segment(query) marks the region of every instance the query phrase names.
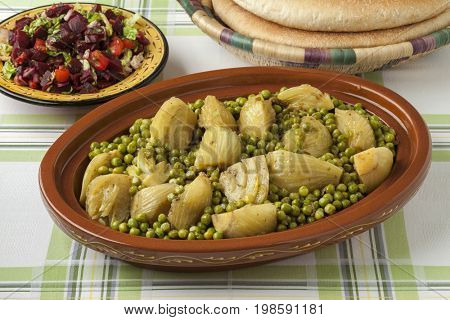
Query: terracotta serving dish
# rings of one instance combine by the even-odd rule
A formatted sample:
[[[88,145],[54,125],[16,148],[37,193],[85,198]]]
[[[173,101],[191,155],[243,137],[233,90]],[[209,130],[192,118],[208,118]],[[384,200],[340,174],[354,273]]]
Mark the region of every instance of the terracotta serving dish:
[[[137,264],[165,270],[188,271],[215,270],[243,267],[297,255],[340,241],[362,232],[385,220],[406,204],[422,183],[430,167],[431,144],[429,133],[425,124],[418,112],[404,99],[388,89],[357,77],[316,70],[302,69],[298,70],[263,67],[220,70],[190,75],[153,84],[119,97],[101,106],[80,119],[59,138],[48,151],[41,164],[39,178],[43,200],[52,218],[59,227],[72,238],[93,249],[114,257]],[[254,237],[214,241],[206,240],[199,241],[150,239],[122,234],[89,219],[77,200],[79,196],[82,177],[88,162],[89,145],[93,141],[107,140],[122,133],[138,118],[154,116],[163,101],[174,95],[186,101],[192,101],[210,94],[225,99],[257,92],[265,88],[275,91],[284,86],[293,86],[308,83],[338,98],[351,103],[362,102],[366,108],[396,130],[399,143],[397,156],[392,172],[383,184],[358,203],[332,216],[295,229]]]

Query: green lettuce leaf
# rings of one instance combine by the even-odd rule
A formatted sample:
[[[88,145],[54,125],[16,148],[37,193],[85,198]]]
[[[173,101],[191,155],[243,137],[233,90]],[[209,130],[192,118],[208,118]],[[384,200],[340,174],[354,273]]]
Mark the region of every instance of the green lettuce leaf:
[[[15,74],[17,70],[14,66],[10,60],[9,60],[5,62],[4,62],[3,66],[2,71],[3,76],[7,79],[11,79]]]
[[[51,56],[54,56],[63,55],[64,59],[66,64],[71,61],[72,58],[70,54],[66,52],[57,52],[55,51],[47,50],[47,54]]]
[[[137,33],[137,29],[135,27],[136,22],[141,18],[141,15],[137,13],[134,14],[134,15],[129,18],[125,19],[124,22],[123,33],[125,37],[131,40],[136,40]]]

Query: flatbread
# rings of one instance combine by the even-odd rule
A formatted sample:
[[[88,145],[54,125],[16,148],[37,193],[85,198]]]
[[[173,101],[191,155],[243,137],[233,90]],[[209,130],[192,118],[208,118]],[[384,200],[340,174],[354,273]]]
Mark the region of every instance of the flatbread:
[[[305,48],[358,48],[382,46],[406,41],[427,35],[433,32],[444,28],[450,25],[450,9],[448,9],[436,17],[422,22],[405,26],[390,29],[361,32],[322,32],[306,31],[285,27],[263,19],[243,9],[231,0],[213,0],[213,6],[215,14],[231,28],[236,31],[247,36],[280,44]]]
[[[275,0],[233,0],[236,4],[262,18],[288,27],[311,31],[352,32],[368,31],[382,29],[387,29],[420,22],[436,16],[450,7],[450,0]]]

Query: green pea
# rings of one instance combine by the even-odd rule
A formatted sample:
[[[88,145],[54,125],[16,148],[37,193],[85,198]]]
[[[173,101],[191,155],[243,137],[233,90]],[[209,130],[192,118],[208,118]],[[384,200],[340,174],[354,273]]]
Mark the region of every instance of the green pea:
[[[195,233],[193,232],[189,232],[187,238],[187,240],[196,240]]]
[[[170,224],[167,222],[165,222],[161,224],[161,228],[164,232],[168,232],[171,228]]]
[[[129,193],[132,195],[136,194],[138,190],[138,187],[133,185],[132,185],[129,190]]]
[[[281,206],[281,210],[286,213],[288,214],[292,213],[292,209],[291,205],[287,203],[283,203]]]
[[[177,185],[175,188],[175,194],[179,195],[183,193],[184,191],[184,186],[182,185]]]
[[[306,216],[304,214],[300,214],[297,218],[297,223],[301,224],[305,223],[306,220]]]
[[[307,187],[306,186],[302,186],[299,188],[299,192],[300,196],[305,197],[308,195],[309,191]]]
[[[324,207],[330,202],[328,198],[324,197],[321,198],[317,201],[319,201],[319,205],[323,208]]]
[[[177,196],[176,197],[175,193],[170,193],[167,195],[167,199],[170,203],[171,202],[175,200]]]
[[[300,214],[300,208],[296,205],[292,205],[292,210],[291,215],[295,217],[299,216]]]
[[[134,227],[133,227],[129,230],[129,234],[136,236],[139,236],[140,234],[140,230],[138,228]]]
[[[214,236],[215,231],[214,228],[211,228],[209,229],[203,234],[205,239],[208,240],[212,240]]]
[[[236,101],[240,106],[244,106],[244,105],[247,101],[248,100],[244,97],[238,97],[236,100]]]
[[[132,227],[137,228],[138,226],[138,222],[137,220],[133,218],[129,218],[129,219],[127,223],[127,224],[129,228],[134,228]]]
[[[134,140],[132,143],[131,141],[129,145],[128,143],[127,150],[129,154],[134,154],[132,153],[136,152],[137,148],[137,144]]]
[[[266,90],[263,90],[260,92],[263,98],[267,100],[268,99],[271,97],[271,92],[269,90],[265,89]]]
[[[336,207],[332,204],[327,204],[324,209],[325,213],[326,213],[330,215],[335,213],[336,211]]]
[[[310,216],[308,217],[307,218],[307,223],[311,223],[317,220],[314,218],[316,217]]]
[[[350,198],[350,202],[354,204],[355,203],[359,200],[357,195],[355,194],[351,194],[349,200]]]
[[[177,239],[178,237],[178,231],[176,230],[170,230],[168,233],[169,238],[172,239]]]
[[[185,229],[182,229],[178,230],[178,238],[182,239],[186,239],[188,237],[189,231]]]
[[[395,136],[394,135],[390,133],[386,133],[384,137],[385,141],[388,142],[393,142],[395,138]]]
[[[159,238],[164,238],[165,234],[161,227],[159,227],[155,229],[155,233],[158,237]]]
[[[167,221],[167,218],[165,214],[159,214],[157,218],[157,221],[162,224],[163,223]]]
[[[147,222],[147,217],[145,213],[138,213],[140,214],[136,215],[135,220],[142,223]]]
[[[277,231],[283,231],[287,230],[287,229],[286,225],[282,224],[278,224],[277,229]]]
[[[307,206],[303,206],[302,209],[302,213],[309,216],[310,215],[312,214],[313,210],[313,206],[311,205],[305,205]]]
[[[109,173],[109,168],[106,166],[102,166],[97,169],[99,170],[97,170],[100,175],[104,175]]]
[[[211,215],[206,213],[202,215],[200,221],[205,225],[209,225],[211,222]]]
[[[335,190],[335,189],[334,185],[330,184],[328,185],[324,188],[324,191],[329,194],[334,194]]]
[[[356,153],[355,149],[351,147],[347,147],[349,148],[346,148],[344,152],[346,156],[350,158],[352,156]]]
[[[213,236],[213,240],[219,240],[223,238],[223,234],[221,232],[217,231],[215,232],[214,232]]]
[[[124,161],[126,164],[130,164],[132,163],[134,158],[133,155],[129,154],[126,154],[124,157]]]
[[[149,231],[148,229],[145,235],[147,238],[154,238],[155,236],[156,235],[154,230],[153,229],[149,229]]]
[[[116,174],[120,174],[124,172],[125,168],[122,166],[117,167],[113,168],[112,173]]]
[[[120,222],[118,221],[114,221],[111,223],[111,227],[112,229],[118,231],[116,230],[120,230],[119,229]]]
[[[357,192],[358,192],[359,188],[357,184],[353,183],[351,183],[348,187],[348,189],[349,193],[353,194]]]
[[[216,205],[214,208],[214,212],[215,214],[219,214],[223,212],[224,210],[221,205]]]
[[[351,204],[350,200],[346,199],[344,199],[343,201],[342,199],[342,204],[343,208],[346,208],[351,205]]]
[[[286,218],[286,213],[284,211],[280,210],[278,211],[277,212],[277,217],[278,221],[284,221]]]
[[[127,233],[129,231],[127,223],[123,222],[121,223],[120,223],[119,227],[119,231],[123,233]]]
[[[144,222],[140,224],[139,229],[140,229],[142,233],[146,233],[149,228],[149,224],[146,222]]]
[[[320,208],[315,211],[317,212],[314,212],[314,218],[315,220],[319,220],[323,218],[325,215],[324,210],[321,208]]]

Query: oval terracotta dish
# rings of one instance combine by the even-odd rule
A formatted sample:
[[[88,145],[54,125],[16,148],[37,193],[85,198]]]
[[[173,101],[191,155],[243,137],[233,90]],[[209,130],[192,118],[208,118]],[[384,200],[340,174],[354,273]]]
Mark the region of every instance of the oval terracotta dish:
[[[131,74],[123,80],[111,86],[100,90],[96,93],[82,94],[66,94],[46,92],[15,84],[14,81],[6,79],[0,75],[0,91],[9,96],[15,99],[31,103],[47,106],[90,105],[97,104],[104,102],[127,92],[147,84],[157,77],[164,67],[167,61],[169,49],[167,41],[161,30],[154,24],[146,18],[142,17],[137,22],[138,28],[145,33],[146,38],[150,39],[150,43],[147,47],[147,53],[141,66]],[[0,23],[0,28],[13,29],[16,21],[24,17],[33,16],[47,9],[51,5],[46,5],[21,12],[13,16],[8,18]],[[128,10],[117,8],[126,18],[131,16],[135,13]],[[89,9],[95,4],[91,3],[78,4],[84,8]],[[103,10],[114,8],[116,7],[106,5],[102,5]],[[4,66],[0,60],[0,69]]]
[[[145,266],[167,270],[199,271],[242,267],[297,255],[340,241],[364,231],[385,220],[403,206],[414,194],[422,183],[430,167],[431,143],[429,133],[425,124],[418,112],[404,99],[388,89],[368,81],[352,76],[323,71],[303,69],[298,70],[263,67],[220,70],[190,75],[153,84],[122,96],[101,106],[80,119],[59,138],[47,152],[41,164],[39,177],[42,196],[50,214],[57,225],[72,238],[93,249],[114,257]],[[350,103],[362,102],[367,109],[377,115],[387,124],[396,130],[399,143],[397,157],[391,174],[378,188],[358,203],[328,218],[291,230],[254,237],[213,241],[204,240],[198,241],[149,239],[120,233],[89,219],[77,200],[79,196],[82,177],[88,162],[89,145],[93,141],[107,140],[125,131],[137,118],[150,117],[156,113],[161,103],[172,96],[176,96],[188,102],[211,95],[224,99],[245,95],[267,89],[275,91],[284,86],[295,86],[304,83],[308,83],[338,98]]]

